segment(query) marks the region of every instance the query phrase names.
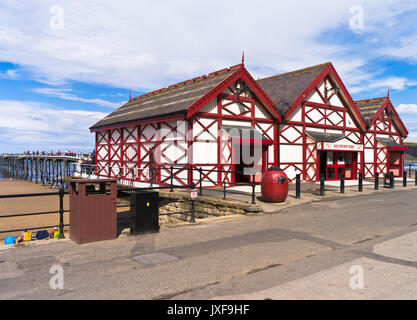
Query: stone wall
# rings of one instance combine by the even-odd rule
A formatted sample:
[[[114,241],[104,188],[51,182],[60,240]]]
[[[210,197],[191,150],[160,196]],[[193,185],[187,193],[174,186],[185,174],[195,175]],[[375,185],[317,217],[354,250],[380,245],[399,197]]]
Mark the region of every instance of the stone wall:
[[[199,196],[195,202],[195,219],[201,219],[216,216],[221,216],[238,214],[243,215],[250,215],[262,213],[263,209],[259,206],[245,203]],[[179,220],[186,221],[190,221],[191,211],[191,206],[192,206],[189,193],[163,191],[159,191],[159,198],[160,206],[159,204],[160,224],[172,223]],[[177,213],[169,216],[163,215],[165,213]]]

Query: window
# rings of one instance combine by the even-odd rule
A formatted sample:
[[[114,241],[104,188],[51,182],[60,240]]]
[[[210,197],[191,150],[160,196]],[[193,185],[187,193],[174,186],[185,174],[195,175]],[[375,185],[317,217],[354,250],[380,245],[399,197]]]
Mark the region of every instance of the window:
[[[353,153],[349,152],[345,152],[345,161],[347,165],[352,165],[353,161]]]
[[[335,177],[335,168],[328,168],[327,173],[327,179],[334,179]]]
[[[334,164],[334,158],[333,153],[332,151],[328,151],[327,154],[327,164]]]
[[[337,152],[337,162],[339,165],[343,164],[341,165],[345,164],[344,153],[345,152]]]

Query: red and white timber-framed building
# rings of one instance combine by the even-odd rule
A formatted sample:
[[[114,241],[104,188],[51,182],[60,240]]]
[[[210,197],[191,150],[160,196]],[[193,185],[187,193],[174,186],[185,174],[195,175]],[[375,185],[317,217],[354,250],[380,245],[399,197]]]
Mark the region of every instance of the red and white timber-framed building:
[[[363,117],[367,125],[367,130],[365,135],[364,144],[365,155],[364,174],[365,178],[374,178],[377,171],[381,175],[391,172],[397,177],[403,176],[404,160],[404,153],[408,148],[403,145],[403,139],[407,138],[408,132],[390,100],[389,95],[386,97],[362,100],[355,102]]]
[[[303,181],[318,181],[323,173],[327,180],[338,180],[343,174],[346,179],[356,179],[364,164],[364,152],[363,143],[366,126],[359,111],[332,64],[326,63],[320,65],[259,80],[260,85],[283,114],[279,129],[279,157],[278,162],[291,180],[295,179],[296,174],[300,174]]]
[[[130,99],[127,103],[104,118],[89,129],[96,134],[96,161],[100,176],[121,178],[126,181],[160,184],[169,184],[171,175],[170,167],[174,166],[173,175],[174,185],[189,186],[193,180],[199,187],[199,168],[203,169],[203,186],[233,185],[250,180],[249,176],[232,173],[254,167],[243,160],[243,150],[249,150],[252,155],[254,146],[260,146],[261,150],[255,159],[256,179],[259,183],[262,172],[272,166],[280,166],[292,181],[298,173],[304,181],[318,181],[323,174],[327,180],[348,179],[357,179],[359,172],[363,173],[365,178],[373,178],[376,172],[385,173],[392,171],[397,176],[402,175],[405,148],[402,144],[408,132],[388,98],[371,99],[354,102],[332,64],[327,63],[255,81],[242,64],[218,71]]]
[[[180,186],[189,186],[193,180],[198,188],[199,173],[198,169],[203,168],[203,187],[220,186],[225,182],[230,185],[247,180],[248,176],[237,175],[231,171],[242,171],[247,167],[254,167],[239,161],[244,145],[250,149],[256,141],[263,151],[254,161],[264,172],[269,166],[278,165],[278,124],[281,119],[278,111],[270,99],[245,68],[242,64],[218,71],[130,99],[127,103],[104,118],[89,129],[96,134],[96,162],[100,176],[111,177],[119,177],[123,180],[159,184],[169,184],[171,177],[171,166],[173,166],[173,184]],[[261,171],[255,179],[260,180]]]

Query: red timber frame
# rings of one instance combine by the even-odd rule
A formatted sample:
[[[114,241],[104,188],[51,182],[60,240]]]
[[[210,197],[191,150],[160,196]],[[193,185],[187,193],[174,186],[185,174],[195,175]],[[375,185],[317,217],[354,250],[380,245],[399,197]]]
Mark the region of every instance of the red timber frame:
[[[370,149],[374,151],[374,156],[371,162],[367,158],[366,163],[365,177],[374,178],[377,171],[380,175],[390,172],[390,151],[399,152],[399,150],[393,150],[382,143],[377,141],[377,137],[391,138],[397,143],[402,145],[404,137],[408,136],[408,132],[388,97],[384,103],[375,114],[369,122],[369,128],[366,135],[365,141],[365,149]],[[402,176],[404,168],[403,169],[404,159],[404,153],[403,153],[400,160],[400,174],[395,176]],[[392,117],[388,117],[387,111],[392,111]]]
[[[289,145],[302,147],[302,157],[299,161],[287,162],[280,161],[281,168],[285,170],[291,167],[294,168],[296,173],[300,173],[303,181],[319,181],[320,158],[317,147],[317,143],[304,132],[310,128],[321,129],[323,133],[332,130],[337,130],[354,143],[359,144],[363,144],[363,136],[366,126],[356,106],[331,63],[329,63],[324,69],[297,98],[287,109],[285,119],[280,127],[279,138],[279,146]],[[331,105],[331,100],[335,93],[330,93],[324,94],[319,90],[319,86],[323,81],[326,88],[329,83],[332,87],[336,86],[340,89],[337,95],[339,99],[342,103],[344,107]],[[307,97],[315,93],[322,99],[322,103],[306,101]],[[357,157],[361,159],[358,166],[358,171],[363,171],[363,165],[364,153],[362,150]],[[300,116],[296,120],[293,116],[297,110],[301,110]],[[351,127],[346,124],[348,114],[353,123]],[[294,181],[295,176],[289,178]]]
[[[124,180],[143,182],[165,185],[170,183],[171,165],[177,168],[172,172],[174,184],[188,186],[193,180],[198,188],[199,172],[200,167],[208,171],[203,171],[203,180],[210,183],[202,186],[222,185],[223,180],[233,185],[234,177],[229,173],[215,173],[215,179],[212,173],[216,170],[232,171],[234,168],[231,164],[233,147],[229,141],[224,141],[221,136],[217,136],[223,120],[247,121],[262,134],[275,141],[275,160],[267,165],[277,165],[278,157],[278,123],[281,119],[272,102],[242,64],[237,70],[202,97],[189,106],[185,113],[180,113],[113,125],[92,130],[96,135],[96,164],[106,167],[101,171],[101,176],[120,177]],[[238,81],[246,83],[252,94],[252,98],[239,97],[240,101],[251,105],[242,113],[238,114],[231,111],[227,104],[222,104],[224,99],[236,100],[236,96],[232,93],[226,95],[222,94]],[[193,157],[193,144],[202,141],[209,143],[217,143],[217,164],[210,164],[202,162],[195,163]],[[255,118],[255,103],[263,107],[270,118]],[[199,111],[212,101],[217,101],[216,109],[214,113]],[[184,121],[186,125],[186,134],[178,129],[178,120]],[[174,159],[168,151],[174,147],[181,154]],[[203,133],[212,137],[202,139]],[[151,177],[150,168],[156,173]],[[215,136],[210,130],[217,131]],[[197,127],[203,129],[198,132]],[[159,131],[161,136],[156,136]],[[171,136],[177,137],[172,140]]]
[[[280,116],[273,103],[245,68],[242,63],[240,68],[234,73],[223,81],[204,96],[187,108],[187,118],[191,120],[193,125],[192,136],[192,142],[189,142],[189,150],[195,142],[202,142],[199,138],[203,133],[207,133],[211,137],[203,140],[208,143],[217,143],[217,164],[209,163],[190,161],[193,171],[194,183],[199,187],[199,177],[198,168],[206,169],[201,178],[212,185],[209,186],[221,186],[225,180],[229,185],[234,185],[235,178],[233,173],[229,173],[215,172],[215,170],[226,171],[234,171],[235,167],[230,161],[233,160],[233,148],[230,141],[224,141],[220,135],[223,120],[249,121],[253,127],[263,134],[271,136],[270,128],[276,134],[279,120],[281,120]],[[244,106],[243,112],[238,114],[230,111],[229,105],[236,102],[236,97],[231,86],[238,81],[241,81],[247,84],[252,93],[252,98],[239,97],[241,107],[245,102],[250,103],[250,107]],[[255,103],[264,107],[272,119],[260,118],[255,117]],[[200,110],[211,101],[218,101],[214,112],[203,112]],[[210,128],[216,129],[219,134],[213,135]],[[275,146],[275,150],[278,150],[277,139],[274,135]],[[231,100],[230,103],[223,104],[222,100]],[[196,130],[196,122],[201,129],[200,131]],[[208,121],[208,124],[202,124],[203,120]],[[229,89],[230,94],[223,94]],[[275,160],[274,164],[277,164],[277,154]],[[190,174],[189,182],[192,178]],[[265,128],[264,124],[269,126]]]
[[[102,131],[100,132],[96,132],[96,166],[96,174],[102,176],[108,177],[109,175],[108,160],[109,149],[108,136],[108,132],[106,131]]]
[[[121,173],[123,175],[123,158],[122,154],[123,146],[122,129],[117,128],[108,131],[108,150],[109,154],[108,159],[109,177],[114,178],[119,178]]]
[[[217,96],[217,105],[213,112],[196,112],[194,120],[199,126],[201,131],[195,131],[194,136],[193,143],[200,141],[198,137],[207,132],[212,138],[203,140],[208,143],[217,143],[217,163],[194,163],[193,168],[197,171],[200,167],[209,171],[203,173],[203,179],[209,180],[214,186],[220,186],[225,182],[229,185],[235,185],[235,175],[232,171],[236,171],[234,149],[232,141],[223,139],[221,133],[221,129],[223,121],[228,120],[235,120],[239,122],[246,122],[269,140],[274,141],[274,151],[278,150],[277,135],[277,131],[278,123],[270,113],[268,118],[259,118],[255,116],[255,111],[256,105],[262,106],[261,102],[255,97],[240,97],[238,102],[235,94],[221,94]],[[274,161],[270,162],[267,160],[268,156],[263,149],[263,159],[267,161],[263,167],[263,171],[268,167],[276,165],[278,160],[276,155],[274,155]],[[229,106],[239,103],[241,110],[240,115],[230,109]],[[211,127],[217,132],[215,136],[210,131]],[[216,178],[212,176],[217,169]],[[207,121],[206,125],[202,124],[202,120]]]

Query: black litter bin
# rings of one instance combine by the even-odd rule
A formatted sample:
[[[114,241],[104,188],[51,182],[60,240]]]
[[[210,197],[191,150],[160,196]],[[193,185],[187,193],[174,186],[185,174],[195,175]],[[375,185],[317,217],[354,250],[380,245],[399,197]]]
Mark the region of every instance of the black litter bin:
[[[384,179],[384,187],[387,188],[393,188],[394,186],[394,176],[392,172],[385,174]]]
[[[135,192],[131,194],[131,199],[130,222],[130,233],[135,235],[139,234],[154,233],[159,232],[159,192]]]

